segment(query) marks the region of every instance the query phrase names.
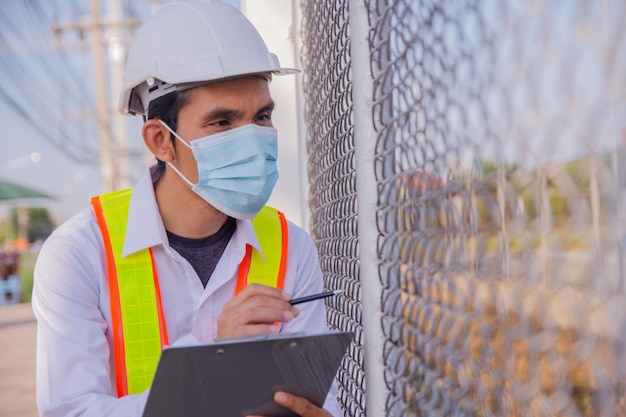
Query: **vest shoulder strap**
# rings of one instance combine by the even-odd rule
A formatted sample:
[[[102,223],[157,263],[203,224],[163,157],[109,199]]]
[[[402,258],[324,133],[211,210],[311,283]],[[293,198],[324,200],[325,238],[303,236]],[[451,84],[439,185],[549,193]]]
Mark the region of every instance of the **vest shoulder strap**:
[[[251,282],[283,289],[288,255],[288,224],[283,213],[266,205],[252,220],[253,226],[262,251],[263,255],[247,244],[246,253],[240,266],[235,293],[236,295]]]
[[[163,346],[168,344],[167,333],[162,307],[157,273],[151,250],[146,249],[122,258],[122,252],[125,238],[129,207],[132,190],[123,190],[94,197],[91,202],[103,239],[106,254],[111,312],[112,328],[116,369],[116,384],[119,397],[129,394],[141,393],[150,386]]]

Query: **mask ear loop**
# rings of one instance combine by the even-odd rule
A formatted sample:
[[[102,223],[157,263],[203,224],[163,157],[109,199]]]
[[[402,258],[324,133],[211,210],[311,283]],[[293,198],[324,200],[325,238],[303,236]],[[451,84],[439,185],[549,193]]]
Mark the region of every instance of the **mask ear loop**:
[[[158,121],[172,134],[187,147],[192,150],[192,146],[188,143],[174,131],[169,127],[166,123],[159,119]]]
[[[193,188],[195,185],[186,178],[171,162],[166,162],[167,165],[174,171],[178,174],[181,179],[185,182],[193,189]]]
[[[179,177],[193,189],[195,185],[184,176],[171,162],[166,162],[167,165],[175,172],[179,175]],[[172,134],[187,147],[191,150],[193,148],[166,124],[166,123],[159,119],[159,122]]]

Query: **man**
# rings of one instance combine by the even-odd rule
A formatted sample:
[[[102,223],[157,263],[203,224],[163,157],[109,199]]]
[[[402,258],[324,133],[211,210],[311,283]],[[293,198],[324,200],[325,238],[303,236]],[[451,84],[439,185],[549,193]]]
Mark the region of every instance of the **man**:
[[[145,144],[158,161],[131,192],[112,193],[94,198],[92,206],[66,222],[45,242],[36,264],[33,306],[38,322],[37,373],[37,401],[41,416],[141,416],[161,346],[211,342],[216,339],[282,332],[320,333],[326,330],[324,303],[304,303],[299,310],[288,303],[291,297],[321,292],[322,280],[315,248],[307,234],[274,211],[263,208],[276,180],[276,133],[271,120],[274,105],[267,86],[271,75],[294,72],[281,68],[276,57],[268,51],[259,34],[239,11],[221,2],[190,1],[166,4],[139,29],[130,48],[120,106],[122,113],[143,115],[145,122],[141,131]],[[334,386],[322,410],[305,399],[278,392],[274,401],[305,417],[339,415]]]

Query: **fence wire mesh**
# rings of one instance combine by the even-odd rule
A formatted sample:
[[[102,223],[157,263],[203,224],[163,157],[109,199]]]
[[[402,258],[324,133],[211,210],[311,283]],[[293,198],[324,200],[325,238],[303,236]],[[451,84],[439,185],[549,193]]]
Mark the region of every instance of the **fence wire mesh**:
[[[355,341],[344,358],[338,374],[339,396],[345,415],[363,416],[365,408],[365,375],[363,369],[363,356],[360,283],[357,220],[356,177],[352,111],[349,24],[347,2],[323,2],[311,1],[303,4],[303,31],[302,35],[305,94],[305,118],[307,125],[308,174],[311,186],[311,231],[318,248],[320,263],[328,288],[345,288],[345,297],[334,297],[328,305],[328,323],[334,328],[355,332]]]
[[[382,362],[386,381],[366,381],[370,387],[381,386],[387,390],[386,416],[626,416],[626,295],[624,289],[626,154],[626,5],[622,0],[587,1],[447,0],[363,0],[369,19],[369,33],[351,33],[348,1],[303,0],[303,57],[312,235],[316,241],[327,287],[346,289],[345,296],[327,302],[330,326],[357,333],[339,372],[340,400],[346,416],[365,416],[365,384],[362,323],[359,245],[376,245],[380,280],[383,286],[380,325],[386,340]],[[370,72],[374,105],[367,117],[378,135],[371,168],[376,176],[378,240],[374,242],[358,241],[356,176],[352,72]],[[350,49],[353,36],[369,38],[371,68],[352,68]]]

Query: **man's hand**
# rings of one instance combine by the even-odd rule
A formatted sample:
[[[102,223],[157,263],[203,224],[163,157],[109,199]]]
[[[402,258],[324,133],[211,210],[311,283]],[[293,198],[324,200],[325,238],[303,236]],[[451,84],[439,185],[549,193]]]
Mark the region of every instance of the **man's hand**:
[[[218,327],[217,338],[247,337],[262,334],[270,334],[278,332],[277,322],[289,322],[299,314],[299,310],[290,304],[291,295],[287,294],[276,288],[255,284],[250,284],[235,297],[226,303],[222,312],[218,319]]]
[[[274,401],[278,404],[294,412],[302,417],[333,417],[329,412],[323,409],[319,408],[309,401],[303,398],[287,393],[279,391],[274,396]],[[263,417],[261,416],[246,416],[249,417]]]

